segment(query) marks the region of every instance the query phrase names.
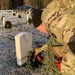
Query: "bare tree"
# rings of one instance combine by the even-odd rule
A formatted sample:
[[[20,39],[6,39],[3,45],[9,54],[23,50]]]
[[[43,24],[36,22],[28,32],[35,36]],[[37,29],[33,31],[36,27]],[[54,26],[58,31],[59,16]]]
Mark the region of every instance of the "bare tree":
[[[1,0],[0,3],[0,8],[1,10],[10,9],[11,7],[11,1],[9,0]]]
[[[43,8],[47,6],[49,2],[53,1],[51,0],[0,0],[0,9],[2,10],[6,9],[10,9],[15,8],[22,5],[28,5],[32,6],[37,9]]]

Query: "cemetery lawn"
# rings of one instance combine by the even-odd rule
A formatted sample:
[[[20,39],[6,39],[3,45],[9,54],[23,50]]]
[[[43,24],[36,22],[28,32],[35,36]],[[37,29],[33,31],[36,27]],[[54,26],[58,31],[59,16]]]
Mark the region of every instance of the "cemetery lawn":
[[[47,35],[41,32],[40,32],[36,29],[34,27],[31,23],[31,25],[27,24],[26,19],[26,14],[22,13],[21,14],[22,17],[20,18],[17,17],[12,15],[6,14],[8,12],[4,12],[4,16],[10,20],[12,24],[12,28],[8,29],[5,29],[2,23],[2,20],[0,20],[0,75],[31,75],[27,70],[25,67],[25,66],[20,67],[20,66],[17,65],[16,60],[16,56],[15,41],[15,35],[21,32],[26,32],[24,31],[29,32],[33,33],[32,34],[32,39],[33,39],[32,43],[34,43],[32,45],[33,49],[36,45],[36,42],[39,42],[42,46],[47,40]],[[35,71],[34,74],[35,75],[41,75],[39,73],[39,69]]]

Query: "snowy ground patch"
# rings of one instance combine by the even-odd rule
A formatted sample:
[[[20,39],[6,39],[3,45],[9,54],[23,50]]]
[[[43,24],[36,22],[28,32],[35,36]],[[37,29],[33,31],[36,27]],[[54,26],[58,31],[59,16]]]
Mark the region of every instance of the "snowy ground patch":
[[[10,15],[5,15],[8,19],[9,17],[11,21],[13,26],[12,25],[12,29],[5,29],[2,24],[2,22],[0,19],[0,75],[30,75],[26,70],[26,68],[24,67],[18,67],[16,63],[16,57],[15,42],[15,38],[14,38],[17,33],[18,35],[18,33],[27,31],[32,33],[33,42],[31,43],[33,43],[33,47],[34,47],[37,45],[34,43],[38,42],[43,45],[47,40],[47,35],[38,31],[39,30],[36,30],[32,24],[30,25],[29,26],[26,22],[26,14],[22,13],[21,14],[22,18],[17,18],[16,16]],[[4,14],[8,13],[10,12],[7,12]],[[1,10],[0,12],[1,14]],[[38,75],[37,73],[36,75]]]

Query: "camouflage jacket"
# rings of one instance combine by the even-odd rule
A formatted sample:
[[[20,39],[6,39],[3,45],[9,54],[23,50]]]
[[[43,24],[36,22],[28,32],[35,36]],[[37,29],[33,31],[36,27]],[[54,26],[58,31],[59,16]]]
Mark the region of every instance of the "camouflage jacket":
[[[62,8],[58,7],[58,6],[54,1],[50,3],[44,10],[42,14],[42,15],[41,19],[44,24],[45,28],[46,28],[50,35],[55,36],[53,37],[61,43],[64,44],[70,43],[68,42],[72,41],[71,37],[74,36],[75,24],[75,20],[74,22],[75,16],[75,6],[73,7],[65,8],[67,7]]]

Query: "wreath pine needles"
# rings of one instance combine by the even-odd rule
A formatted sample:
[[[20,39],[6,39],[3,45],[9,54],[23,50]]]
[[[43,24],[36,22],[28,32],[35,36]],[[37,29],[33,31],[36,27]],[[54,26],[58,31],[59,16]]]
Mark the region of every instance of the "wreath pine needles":
[[[30,19],[29,17],[28,22],[31,26],[32,21],[31,17]]]
[[[13,16],[16,16],[16,13],[13,13]]]
[[[55,63],[56,63],[56,61],[54,53],[53,54],[52,50],[48,49],[46,51],[46,57],[45,55],[44,59],[42,63],[39,63],[34,55],[34,51],[30,51],[28,55],[28,59],[25,66],[28,72],[31,72],[32,75],[33,73],[37,68],[37,72],[39,68],[40,70],[40,75],[62,75],[57,67]]]
[[[41,65],[41,63],[37,61],[36,57],[34,55],[34,51],[30,51],[27,57],[28,57],[28,60],[26,62],[26,66],[27,70],[31,70],[29,71],[33,70]]]
[[[51,49],[50,51],[49,47],[46,51],[46,56],[44,58],[42,67],[41,71],[42,75],[61,75],[61,74],[55,63],[56,63],[55,55]]]
[[[18,18],[22,18],[21,15],[18,15]]]

